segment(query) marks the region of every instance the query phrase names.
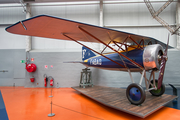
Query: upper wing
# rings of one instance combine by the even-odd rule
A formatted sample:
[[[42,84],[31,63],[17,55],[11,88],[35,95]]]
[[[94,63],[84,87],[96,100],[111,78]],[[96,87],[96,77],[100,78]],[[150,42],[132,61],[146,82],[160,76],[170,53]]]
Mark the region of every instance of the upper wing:
[[[63,35],[64,34],[65,34],[74,39],[78,41],[92,42],[101,43],[95,39],[91,36],[81,30],[82,29],[94,36],[102,41],[107,44],[111,41],[121,42],[121,43],[129,36],[134,40],[139,43],[143,38],[146,43],[150,41],[153,43],[158,43],[165,44],[153,38],[142,36],[124,32],[111,29],[82,23],[69,20],[50,16],[44,15],[38,15],[40,16],[32,17],[32,18],[21,21],[6,28],[6,32],[7,31],[11,33],[24,35],[42,37],[58,39],[67,40],[71,40]],[[126,42],[129,43],[133,43],[132,39],[127,39]]]

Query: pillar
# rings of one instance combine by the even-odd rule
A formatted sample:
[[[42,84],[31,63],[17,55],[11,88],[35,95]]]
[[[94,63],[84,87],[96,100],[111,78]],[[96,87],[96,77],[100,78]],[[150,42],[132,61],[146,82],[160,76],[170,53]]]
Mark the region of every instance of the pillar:
[[[32,37],[31,36],[27,36],[26,39],[26,52],[30,51],[31,49],[32,41]],[[26,6],[26,19],[30,18],[31,16],[31,8],[29,3],[27,3]]]
[[[99,5],[100,9],[99,14],[100,12],[99,17],[99,24],[102,28],[104,26],[104,22],[103,19],[104,21],[103,16],[103,0],[100,0],[100,7]],[[104,46],[103,44],[100,44],[100,51],[102,51]]]
[[[179,26],[180,24],[180,0],[178,0],[176,10],[176,26]],[[180,36],[178,34],[177,37],[177,49],[180,49]]]

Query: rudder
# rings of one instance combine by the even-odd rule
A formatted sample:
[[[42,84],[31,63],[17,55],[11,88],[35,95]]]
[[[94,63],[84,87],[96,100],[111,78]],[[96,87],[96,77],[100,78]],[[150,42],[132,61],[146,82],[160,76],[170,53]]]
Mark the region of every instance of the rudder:
[[[94,56],[96,56],[91,50],[83,46],[82,49],[82,59],[83,61]]]

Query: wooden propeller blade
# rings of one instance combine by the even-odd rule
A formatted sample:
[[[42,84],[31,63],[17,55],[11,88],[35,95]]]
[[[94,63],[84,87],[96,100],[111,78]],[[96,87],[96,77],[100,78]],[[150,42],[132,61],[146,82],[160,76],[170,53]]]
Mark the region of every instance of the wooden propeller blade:
[[[161,65],[159,74],[158,83],[158,89],[160,89],[162,84],[164,74],[166,62],[166,58],[164,57],[167,57],[163,55],[161,58],[162,62],[161,60]]]
[[[163,77],[164,75],[165,69],[167,58],[167,52],[169,41],[169,34],[168,36],[167,45],[163,55],[161,57],[161,63],[159,75],[158,80],[158,89],[160,89],[163,81]]]

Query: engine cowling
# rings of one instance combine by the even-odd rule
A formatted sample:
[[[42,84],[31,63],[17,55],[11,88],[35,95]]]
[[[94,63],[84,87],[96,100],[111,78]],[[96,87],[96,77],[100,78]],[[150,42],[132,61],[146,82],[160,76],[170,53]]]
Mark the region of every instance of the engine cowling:
[[[149,70],[153,69],[158,70],[160,69],[161,61],[161,57],[163,54],[163,47],[159,44],[152,44],[154,45],[149,45],[146,47],[145,48],[143,54],[143,63],[145,70]]]

